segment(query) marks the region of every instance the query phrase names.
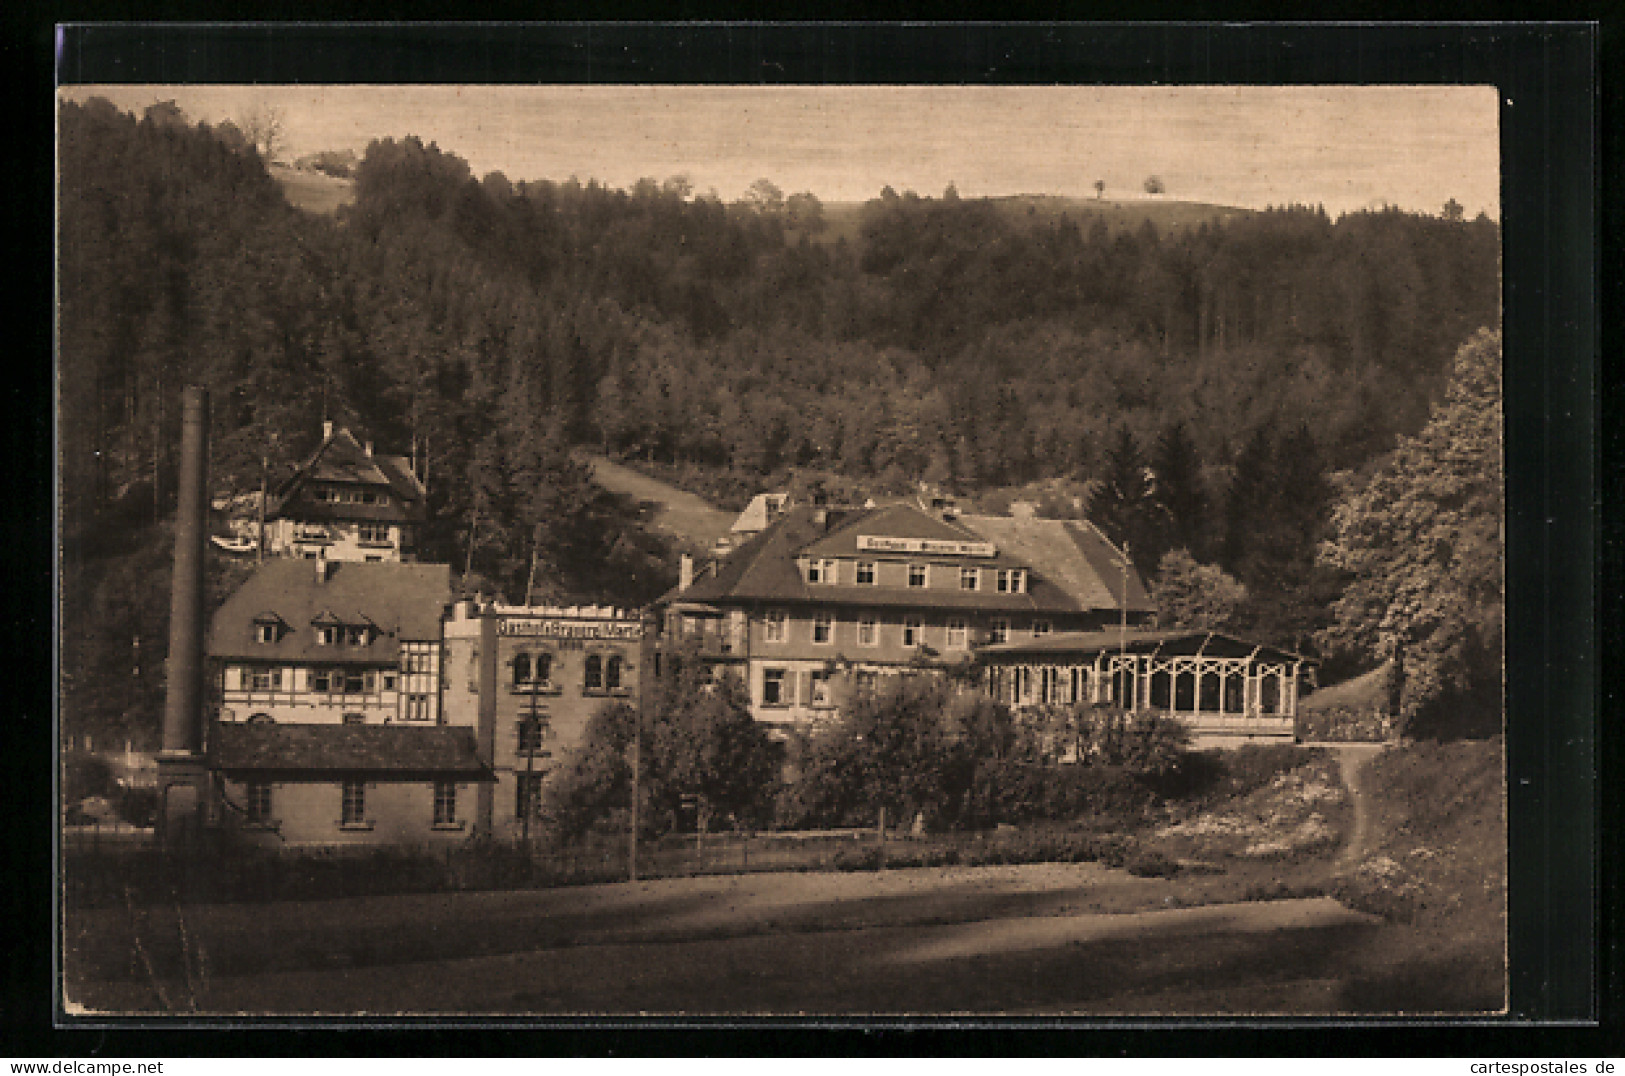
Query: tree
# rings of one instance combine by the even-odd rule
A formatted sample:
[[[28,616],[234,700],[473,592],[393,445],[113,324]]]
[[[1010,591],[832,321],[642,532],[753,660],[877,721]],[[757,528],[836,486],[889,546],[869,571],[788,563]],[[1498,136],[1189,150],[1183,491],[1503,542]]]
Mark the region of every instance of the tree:
[[[1163,180],[1155,175],[1151,175],[1145,180],[1143,186],[1147,194],[1155,196],[1161,195],[1166,192],[1166,187]]]
[[[759,213],[776,214],[785,207],[785,199],[781,189],[767,178],[761,178],[751,184],[745,193],[744,203]]]
[[[1344,495],[1333,512],[1334,537],[1321,548],[1323,562],[1353,577],[1334,607],[1335,622],[1324,634],[1329,644],[1361,652],[1371,660],[1395,659],[1402,680],[1401,717],[1408,725],[1450,696],[1498,700],[1501,678],[1505,501],[1501,447],[1502,412],[1501,339],[1498,332],[1482,330],[1459,349],[1445,395],[1418,436],[1403,438],[1389,459],[1368,481]]]
[[[1162,551],[1161,527],[1155,516],[1156,504],[1149,470],[1138,443],[1129,428],[1121,426],[1106,456],[1106,472],[1091,498],[1088,513],[1090,518],[1104,528],[1108,536],[1119,545],[1129,544],[1131,558],[1142,571],[1154,567]]]
[[[1104,180],[1096,179],[1093,184],[1098,201],[1102,196],[1105,188],[1105,184]]]
[[[1453,196],[1444,204],[1442,214],[1443,219],[1450,222],[1461,222],[1464,218],[1464,208]]]
[[[246,139],[257,150],[267,165],[275,160],[278,152],[284,147],[285,129],[285,116],[281,108],[267,104],[257,104],[245,111],[238,126]]]
[[[641,827],[653,835],[668,831],[684,823],[684,796],[697,796],[712,818],[732,818],[736,823],[753,825],[766,820],[776,790],[778,750],[750,714],[748,697],[740,680],[730,673],[713,682],[696,654],[667,654],[669,670],[645,697],[642,730],[636,709],[623,703],[604,706],[588,723],[579,746],[549,793],[550,812],[563,839],[575,839],[597,822],[629,807],[631,791],[630,753],[635,738],[640,745],[639,814]]]
[[[1159,624],[1164,627],[1218,630],[1231,626],[1246,603],[1248,592],[1244,585],[1217,566],[1198,563],[1187,549],[1170,550],[1162,558],[1151,590],[1158,609]]]
[[[1165,514],[1168,537],[1172,545],[1199,553],[1210,529],[1201,477],[1201,461],[1196,447],[1182,422],[1175,422],[1164,429],[1155,447],[1151,464],[1155,479],[1155,498]]]

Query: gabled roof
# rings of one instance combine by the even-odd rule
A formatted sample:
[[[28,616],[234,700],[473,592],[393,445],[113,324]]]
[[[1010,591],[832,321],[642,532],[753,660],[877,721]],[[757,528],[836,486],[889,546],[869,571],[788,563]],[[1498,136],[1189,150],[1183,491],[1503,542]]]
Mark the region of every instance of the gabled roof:
[[[761,493],[754,496],[730,527],[730,532],[737,534],[751,534],[758,533],[765,529],[776,515],[783,510],[790,495],[784,492]]]
[[[210,657],[234,657],[286,662],[391,663],[397,661],[401,641],[427,641],[439,639],[441,614],[451,597],[450,567],[444,564],[327,562],[325,581],[319,579],[314,560],[279,559],[267,561],[232,594],[212,617],[206,648]],[[317,646],[309,625],[323,618],[328,613],[334,623],[376,626],[378,634],[365,646]],[[277,641],[257,643],[252,625],[266,622],[267,613],[290,627]]]
[[[472,728],[456,726],[366,725],[301,725],[249,724],[222,722],[213,726],[209,753],[212,766],[225,771],[330,773],[345,772],[392,773],[397,775],[454,774],[492,780],[477,754]]]
[[[832,526],[826,535],[810,543],[798,552],[809,556],[852,557],[859,553],[857,540],[860,535],[870,535],[956,542],[981,541],[980,537],[955,524],[906,504],[895,504],[877,508],[849,510],[843,515],[841,509],[830,509]],[[978,562],[995,563],[987,558],[977,558]]]
[[[819,509],[808,506],[792,507],[779,521],[706,569],[698,570],[689,590],[668,592],[661,602],[729,603],[743,601],[805,602],[873,607],[928,608],[1051,613],[1117,611],[1124,588],[1121,556],[1092,525],[1079,522],[995,517],[959,517],[949,521],[907,503],[862,509]],[[1030,570],[1029,588],[1022,595],[940,588],[914,589],[807,584],[796,560],[800,557],[858,558],[858,537],[863,535],[993,544],[994,556],[921,554],[920,560],[984,568],[1021,567]],[[1146,612],[1155,608],[1136,572],[1129,566],[1127,596],[1129,612]]]
[[[1227,657],[1245,657],[1253,654],[1266,659],[1316,663],[1315,659],[1281,648],[1265,645],[1223,632],[1186,628],[1150,630],[1142,629],[1063,632],[980,647],[976,655],[983,660],[1007,657],[1093,658],[1096,654],[1122,651],[1135,654],[1194,655],[1198,653]]]
[[[1064,591],[1084,609],[1122,609],[1125,569],[1127,565],[1127,606],[1130,612],[1153,612],[1156,606],[1146,591],[1136,569],[1090,522],[1028,517],[968,516],[958,517],[966,529],[997,546],[1003,555],[1028,566]]]
[[[427,492],[412,470],[409,459],[399,456],[369,455],[347,428],[340,427],[327,437],[307,461],[276,488],[275,514],[283,514],[303,487],[316,482],[388,489],[399,503],[388,505],[334,505],[300,500],[296,514],[299,518],[322,519],[333,518],[401,521],[419,516]]]

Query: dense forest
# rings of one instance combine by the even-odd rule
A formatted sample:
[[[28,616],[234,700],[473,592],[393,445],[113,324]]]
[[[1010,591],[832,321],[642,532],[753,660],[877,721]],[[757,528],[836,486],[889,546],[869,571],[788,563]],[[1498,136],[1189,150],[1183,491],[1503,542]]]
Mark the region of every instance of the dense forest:
[[[1112,228],[1085,212],[1025,221],[984,200],[883,191],[863,207],[858,240],[829,239],[818,198],[760,181],[734,203],[694,193],[682,178],[642,180],[631,188],[472,175],[464,160],[416,139],[374,141],[355,167],[355,202],[329,219],[290,206],[256,150],[231,129],[194,124],[170,104],[136,117],[95,99],[62,105],[59,118],[59,420],[65,696],[87,711],[145,710],[155,696],[91,689],[128,678],[132,651],[153,667],[163,648],[165,525],[172,511],[181,386],[201,382],[213,393],[212,478],[221,491],[273,482],[316,446],[324,417],[363,430],[385,450],[415,456],[431,495],[421,554],[471,570],[469,583],[522,599],[535,561],[536,597],[644,603],[670,584],[670,553],[639,527],[636,510],[594,488],[571,449],[585,447],[663,470],[730,504],[749,492],[818,480],[877,495],[932,485],[976,501],[1046,484],[1079,492],[1044,504],[1050,513],[1087,513],[1130,547],[1148,575],[1192,565],[1217,571],[1242,599],[1235,622],[1301,643],[1325,622],[1340,581],[1314,562],[1338,490],[1423,426],[1462,342],[1499,318],[1499,229],[1492,220],[1383,210],[1331,218],[1318,208],[1293,205],[1172,231]]]

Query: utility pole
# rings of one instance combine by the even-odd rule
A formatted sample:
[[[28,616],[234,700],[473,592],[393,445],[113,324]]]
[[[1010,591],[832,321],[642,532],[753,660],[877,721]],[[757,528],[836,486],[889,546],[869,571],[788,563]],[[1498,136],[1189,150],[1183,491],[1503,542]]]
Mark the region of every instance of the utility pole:
[[[256,536],[256,564],[263,564],[265,551],[266,502],[267,490],[268,455],[262,453],[262,467],[260,481],[258,509],[258,524]]]
[[[633,882],[637,881],[638,823],[641,742],[641,701],[634,713],[634,732],[631,763],[632,767],[629,839],[629,881]]]
[[[1125,704],[1127,677],[1126,649],[1130,553],[1129,544],[1125,541],[1123,548],[1122,573],[1122,583],[1120,599],[1120,645],[1118,689],[1120,706],[1126,711],[1131,708]]]

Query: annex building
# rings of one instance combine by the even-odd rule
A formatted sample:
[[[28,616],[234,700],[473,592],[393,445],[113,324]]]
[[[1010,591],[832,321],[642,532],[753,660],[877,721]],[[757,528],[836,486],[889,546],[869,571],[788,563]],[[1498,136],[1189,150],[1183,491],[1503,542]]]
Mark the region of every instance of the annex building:
[[[566,764],[593,715],[605,705],[618,702],[638,707],[651,666],[645,657],[646,625],[640,613],[604,606],[516,606],[462,600],[454,604],[444,625],[443,713],[448,724],[476,728],[479,754],[491,769],[491,783],[481,786],[477,811],[479,832],[506,839],[528,836],[530,827],[544,819],[546,782]]]
[[[1105,630],[1058,633],[1039,638],[1015,639],[983,648],[978,654],[989,694],[1018,710],[1086,702],[1115,704],[1132,713],[1160,713],[1177,717],[1191,729],[1197,746],[1217,746],[1254,741],[1293,741],[1301,684],[1317,662],[1303,655],[1213,631],[1177,629],[1173,630]]]
[[[467,836],[477,786],[490,781],[488,761],[479,755],[472,725],[448,721],[441,708],[441,619],[451,596],[448,565],[334,562],[319,556],[313,561],[276,558],[263,565],[215,612],[205,642],[219,701],[207,738],[211,764],[223,782],[223,807],[230,819],[280,845],[429,842]]]
[[[407,458],[374,453],[372,441],[359,442],[348,429],[326,422],[322,442],[315,452],[267,497],[264,543],[267,555],[363,562],[391,562],[409,558],[416,538],[415,530],[425,519],[426,490]]]
[[[978,648],[1059,633],[1094,630],[1126,620],[1135,625],[1148,623],[1155,609],[1133,565],[1091,523],[1037,518],[1029,509],[1007,517],[963,515],[904,504],[853,509],[819,505],[783,506],[734,551],[697,568],[686,561],[679,586],[659,601],[661,646],[694,648],[715,667],[732,669],[745,681],[756,719],[780,728],[816,720],[832,713],[853,690],[883,674],[969,664]]]

